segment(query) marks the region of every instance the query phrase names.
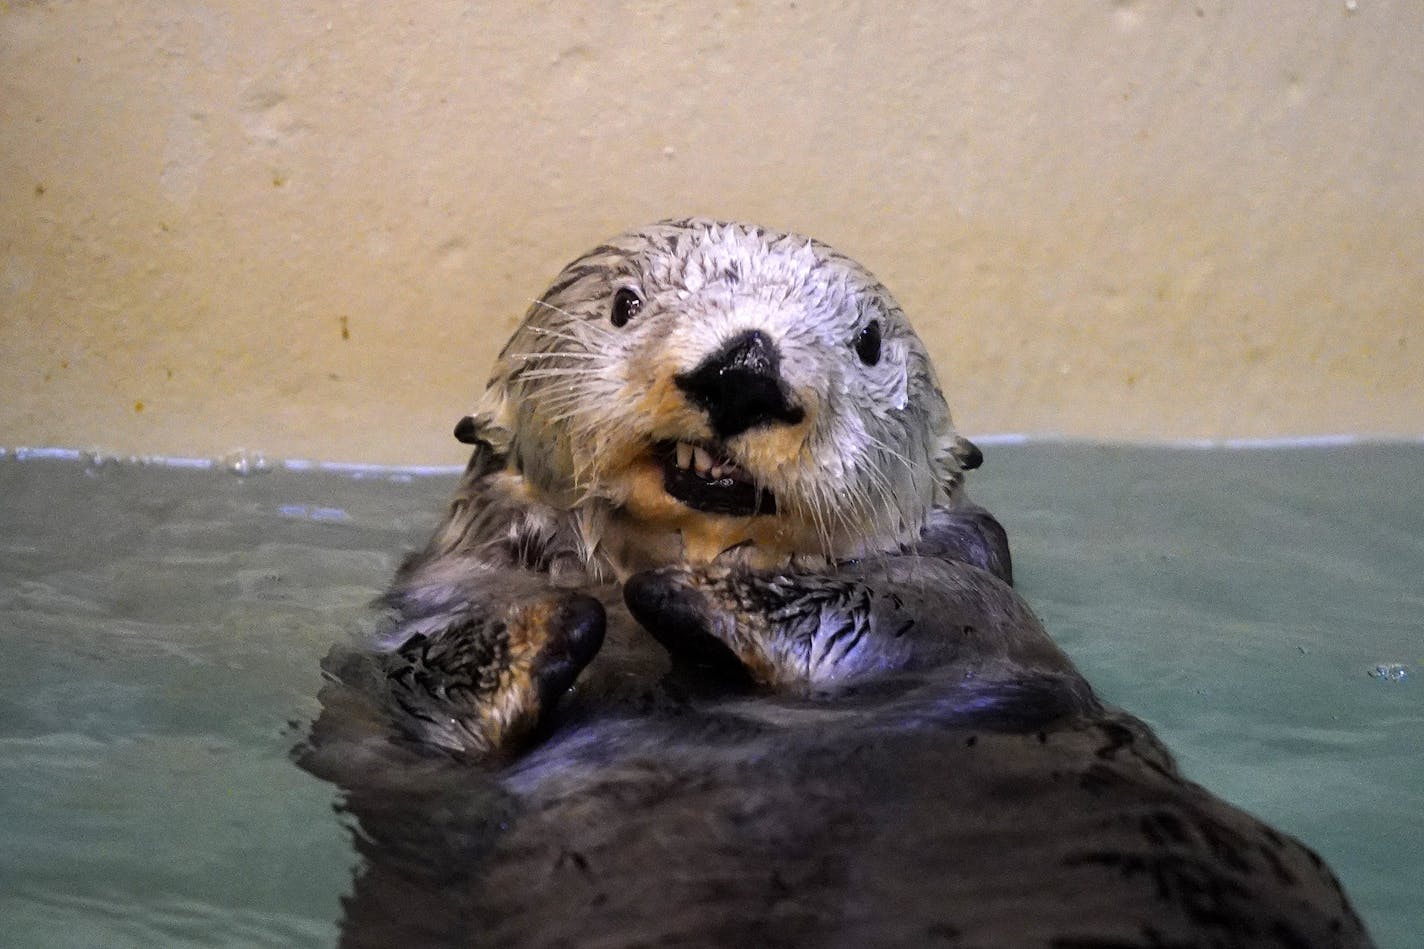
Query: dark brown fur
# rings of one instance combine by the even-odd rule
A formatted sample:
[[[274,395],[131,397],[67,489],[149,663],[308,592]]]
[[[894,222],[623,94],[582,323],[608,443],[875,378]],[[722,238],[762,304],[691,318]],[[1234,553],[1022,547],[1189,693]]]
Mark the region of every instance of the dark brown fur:
[[[304,767],[342,786],[363,859],[342,927],[343,946],[590,946],[1363,947],[1371,941],[1330,872],[1313,852],[1188,782],[1144,723],[1102,703],[1013,589],[1007,538],[995,518],[964,500],[961,477],[981,456],[953,431],[923,350],[878,283],[825,247],[751,228],[692,221],[660,225],[599,248],[572,264],[541,302],[564,321],[552,332],[537,307],[497,372],[493,411],[456,429],[476,449],[446,518],[425,550],[406,561],[386,599],[382,645],[333,650],[321,716],[297,756]],[[593,359],[576,333],[602,319],[612,293],[635,276],[664,294],[663,320],[675,320],[676,280],[703,286],[690,239],[710,261],[749,252],[756,267],[713,267],[719,288],[697,312],[715,320],[755,277],[835,301],[834,312],[812,314],[833,331],[797,344],[833,369],[848,405],[876,416],[889,451],[849,444],[858,502],[885,487],[880,505],[863,504],[842,523],[801,524],[821,545],[808,561],[794,548],[769,568],[734,547],[702,562],[665,557],[650,569],[595,547],[622,514],[615,502],[629,481],[600,482],[596,419],[578,440],[553,422],[565,408],[548,375],[535,384],[540,358]],[[753,471],[758,457],[793,513],[798,491],[823,499],[836,495],[812,461],[833,465],[848,428],[823,405],[817,431],[789,409],[728,448]],[[882,366],[842,352],[872,312],[909,362]],[[698,440],[702,418],[664,385],[656,423],[688,426],[655,437]],[[620,422],[619,451],[637,460],[653,438],[624,406],[602,406]],[[873,515],[877,545],[861,546],[847,528]],[[636,520],[622,519],[623,540],[641,543]]]

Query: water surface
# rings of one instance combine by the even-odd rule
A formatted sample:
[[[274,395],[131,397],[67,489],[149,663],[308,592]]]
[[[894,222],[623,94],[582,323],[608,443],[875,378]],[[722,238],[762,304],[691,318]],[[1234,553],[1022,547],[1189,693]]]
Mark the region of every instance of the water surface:
[[[241,478],[222,471],[9,456],[0,457],[0,932],[0,943],[19,946],[330,945],[358,857],[332,788],[294,767],[287,754],[317,710],[318,662],[332,643],[368,625],[367,607],[405,550],[424,540],[454,479],[283,469]],[[1424,445],[1244,450],[1030,444],[991,446],[973,493],[1003,519],[1013,541],[1020,589],[1103,696],[1148,720],[1177,754],[1188,776],[1310,844],[1332,863],[1381,946],[1424,945],[1424,627]],[[1399,664],[1406,678],[1370,674]]]

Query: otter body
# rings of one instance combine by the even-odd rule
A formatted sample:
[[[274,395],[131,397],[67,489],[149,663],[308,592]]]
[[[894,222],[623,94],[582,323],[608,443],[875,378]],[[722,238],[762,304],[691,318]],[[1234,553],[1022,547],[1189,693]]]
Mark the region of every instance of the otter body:
[[[345,945],[1366,946],[1370,940],[1331,874],[1312,852],[1181,778],[1169,754],[1139,720],[1101,703],[1013,589],[1007,541],[998,522],[964,496],[963,476],[981,457],[954,429],[924,348],[885,289],[857,264],[806,238],[694,218],[619,236],[570,264],[533,308],[500,357],[484,401],[455,431],[475,449],[448,513],[425,550],[407,560],[385,600],[389,618],[379,646],[334,649],[321,714],[298,760],[345,788],[365,860],[342,927]]]

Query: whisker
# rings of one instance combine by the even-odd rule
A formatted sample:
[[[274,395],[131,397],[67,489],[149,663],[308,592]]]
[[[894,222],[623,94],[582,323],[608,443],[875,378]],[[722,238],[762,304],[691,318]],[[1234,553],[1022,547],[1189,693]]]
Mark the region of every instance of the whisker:
[[[887,520],[895,515],[898,507],[893,490],[887,477],[878,470],[876,466],[872,465],[866,469],[869,475],[871,485],[879,496],[881,508]],[[875,520],[873,508],[867,510],[868,520]],[[867,491],[867,504],[871,501]]]
[[[523,379],[564,378],[585,378],[592,375],[592,371],[585,367],[546,367],[517,370],[514,378]]]
[[[847,536],[856,536],[856,526],[850,518],[851,509],[859,505],[853,488],[849,505],[843,503],[832,505],[832,512]]]
[[[534,360],[565,359],[597,360],[606,358],[603,354],[594,352],[560,351],[537,351],[539,352],[515,353],[508,354],[505,358],[510,359]]]
[[[572,320],[576,320],[579,318],[568,311],[549,303],[545,300],[536,298],[531,301],[535,306],[541,306],[565,316]]]
[[[577,331],[572,331],[568,329],[536,325],[525,325],[524,330],[536,336],[576,343],[582,346],[587,347],[589,341]],[[570,324],[584,330],[588,329],[586,324]]]
[[[540,299],[536,299],[532,301],[536,306],[542,306],[567,318],[571,327],[576,327],[578,331],[606,338],[612,335],[610,327],[601,321],[592,321]],[[523,328],[533,332],[554,336],[559,336],[558,332],[549,327],[534,325],[527,325]],[[584,339],[566,336],[561,337],[580,342],[588,342]]]
[[[888,443],[866,430],[862,430],[862,435],[875,447],[899,462],[913,476],[915,468],[906,456],[892,448]]]
[[[831,560],[831,542],[829,532],[821,510],[822,501],[821,494],[823,489],[818,485],[813,485],[809,495],[806,500],[809,501],[809,510],[821,549],[822,557],[827,560]]]

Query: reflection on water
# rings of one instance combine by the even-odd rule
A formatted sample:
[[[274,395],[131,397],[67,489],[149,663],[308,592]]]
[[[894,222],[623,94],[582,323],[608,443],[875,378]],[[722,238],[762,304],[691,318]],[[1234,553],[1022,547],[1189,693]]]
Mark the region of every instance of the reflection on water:
[[[424,842],[354,837],[336,790],[292,766],[287,754],[317,714],[318,664],[331,646],[369,623],[366,608],[405,549],[424,539],[450,488],[446,478],[349,477],[277,467],[261,475],[7,457],[0,459],[0,915],[13,945],[331,944],[354,871],[373,847],[417,865],[431,851],[470,865],[511,818],[517,793],[559,775],[560,762],[535,754],[506,776],[472,775],[458,797],[477,813],[444,814]],[[1190,777],[1314,846],[1335,866],[1381,946],[1407,945],[1424,926],[1414,881],[1424,877],[1424,759],[1418,737],[1424,724],[1424,487],[1424,448],[1405,446],[1243,452],[1026,445],[990,447],[975,496],[1001,516],[1013,538],[1020,589],[1104,697],[1141,715],[1157,729]],[[845,811],[842,823],[783,827],[783,850],[855,832],[857,815]],[[572,889],[615,879],[575,847],[553,872]],[[437,795],[450,773],[406,763],[415,795]],[[686,791],[641,785],[618,789],[631,809],[652,794]],[[786,904],[787,919],[818,908]],[[447,863],[431,879],[451,881]]]

